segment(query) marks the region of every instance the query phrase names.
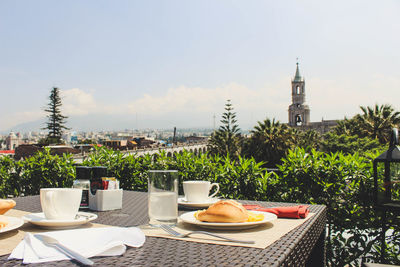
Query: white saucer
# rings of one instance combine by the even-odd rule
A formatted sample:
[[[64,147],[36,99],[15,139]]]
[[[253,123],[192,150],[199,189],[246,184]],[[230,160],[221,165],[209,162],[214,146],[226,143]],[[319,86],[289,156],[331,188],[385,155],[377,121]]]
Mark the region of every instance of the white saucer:
[[[5,227],[1,228],[0,229],[0,233],[2,233],[10,231],[18,228],[24,224],[24,221],[21,219],[16,217],[6,216],[2,215],[4,218],[5,216],[8,221],[8,223]]]
[[[95,214],[86,212],[78,212],[76,219],[68,220],[49,220],[45,218],[44,213],[34,213],[28,214],[22,217],[22,219],[32,224],[39,226],[43,228],[56,229],[67,229],[76,227],[80,225],[85,224],[98,218],[96,217],[99,217]]]
[[[181,197],[179,198],[178,199],[178,204],[184,206],[189,207],[200,208],[204,208],[208,207],[213,204],[220,200],[217,198],[210,198],[205,201],[201,202],[188,202],[185,197]]]

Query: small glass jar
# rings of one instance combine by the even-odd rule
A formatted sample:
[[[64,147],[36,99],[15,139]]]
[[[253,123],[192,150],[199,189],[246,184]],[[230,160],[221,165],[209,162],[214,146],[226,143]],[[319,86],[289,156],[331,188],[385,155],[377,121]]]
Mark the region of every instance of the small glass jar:
[[[76,179],[73,184],[73,188],[77,188],[82,189],[82,197],[81,202],[80,209],[88,209],[89,207],[89,195],[90,185],[91,173],[92,171],[90,167],[84,166],[76,166]]]
[[[80,207],[80,209],[88,209],[89,207],[89,194],[90,184],[90,180],[86,180],[78,179],[79,180],[75,180],[73,184],[73,188],[77,188],[82,189],[82,197]]]

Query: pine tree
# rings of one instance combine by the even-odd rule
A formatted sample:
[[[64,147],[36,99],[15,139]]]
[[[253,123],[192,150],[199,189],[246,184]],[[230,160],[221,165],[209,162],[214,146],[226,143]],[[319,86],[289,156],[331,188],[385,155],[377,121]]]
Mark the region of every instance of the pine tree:
[[[225,105],[225,112],[223,113],[221,122],[222,124],[217,131],[215,131],[211,137],[209,144],[209,149],[212,154],[217,154],[225,156],[229,154],[230,156],[235,158],[239,156],[241,151],[241,146],[242,138],[240,134],[240,130],[237,124],[236,115],[233,111],[233,107],[229,99]]]
[[[47,125],[44,129],[48,129],[48,134],[47,138],[45,142],[48,144],[53,143],[60,143],[63,130],[70,129],[65,126],[66,120],[68,117],[61,114],[61,106],[62,106],[59,88],[53,87],[50,94],[49,98],[50,102],[45,110],[48,114],[47,116],[48,120]]]

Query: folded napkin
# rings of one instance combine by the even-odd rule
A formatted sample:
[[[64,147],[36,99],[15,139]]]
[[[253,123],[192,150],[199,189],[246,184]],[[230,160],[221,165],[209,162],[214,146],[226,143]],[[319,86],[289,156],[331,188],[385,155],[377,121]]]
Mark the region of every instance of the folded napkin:
[[[145,235],[139,228],[133,227],[128,228],[116,227],[106,227],[102,228],[91,228],[68,230],[48,232],[40,233],[54,238],[62,244],[88,258],[96,256],[115,256],[123,254],[126,250],[126,245],[133,247],[139,247],[143,245],[145,241]],[[9,259],[23,259],[23,263],[36,263],[52,261],[67,260],[71,259],[56,248],[45,245],[31,233],[27,233],[24,238],[10,254]]]
[[[303,218],[307,218],[305,217],[309,214],[308,206],[304,205],[292,206],[288,206],[269,208],[264,207],[257,205],[243,205],[246,209],[251,210],[268,212],[276,214],[278,218],[296,218],[298,219]]]

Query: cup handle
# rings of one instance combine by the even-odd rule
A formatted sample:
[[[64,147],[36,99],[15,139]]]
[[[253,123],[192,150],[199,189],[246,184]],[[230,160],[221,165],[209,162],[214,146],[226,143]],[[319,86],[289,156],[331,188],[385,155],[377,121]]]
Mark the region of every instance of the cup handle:
[[[210,198],[214,197],[219,191],[220,188],[218,183],[212,183],[210,186],[210,192],[213,186],[216,186],[217,187],[215,192],[211,195],[208,197]]]

